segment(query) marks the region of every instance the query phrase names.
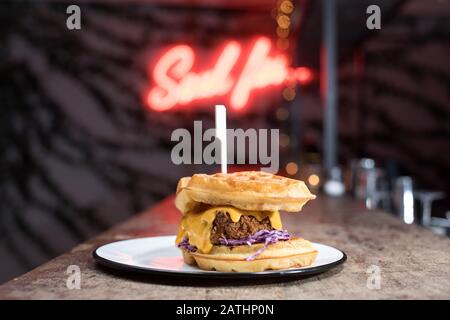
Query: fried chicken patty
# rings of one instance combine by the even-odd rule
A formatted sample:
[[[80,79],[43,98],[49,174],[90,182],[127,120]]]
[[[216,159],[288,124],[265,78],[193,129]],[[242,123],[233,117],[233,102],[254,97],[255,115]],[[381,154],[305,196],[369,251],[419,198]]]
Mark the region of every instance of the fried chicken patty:
[[[227,239],[240,239],[255,233],[256,232],[262,230],[273,230],[270,221],[267,217],[260,221],[253,216],[247,215],[242,215],[238,222],[233,222],[230,217],[228,213],[224,212],[219,212],[214,220],[210,238],[211,242],[216,245],[220,243],[218,238],[224,237]]]

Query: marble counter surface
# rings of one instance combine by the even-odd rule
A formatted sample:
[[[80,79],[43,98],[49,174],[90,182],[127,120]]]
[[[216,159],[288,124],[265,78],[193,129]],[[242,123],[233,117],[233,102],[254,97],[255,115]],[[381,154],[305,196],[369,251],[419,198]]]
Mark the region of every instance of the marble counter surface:
[[[319,275],[286,281],[230,281],[224,282],[178,279],[156,276],[124,274],[101,267],[92,259],[92,252],[97,246],[113,241],[137,237],[175,234],[180,215],[173,205],[173,197],[169,197],[141,214],[94,238],[77,246],[70,251],[50,261],[27,273],[0,286],[0,299],[283,299],[450,299],[450,239],[436,235],[416,225],[406,225],[400,220],[384,212],[366,210],[363,204],[347,198],[333,199],[321,196],[307,204],[301,214],[283,214],[284,225],[289,231],[312,241],[334,246],[346,252],[348,259],[344,264]],[[72,265],[79,266],[81,273],[80,289],[67,289],[67,268]],[[380,274],[379,288],[372,280],[375,272]]]

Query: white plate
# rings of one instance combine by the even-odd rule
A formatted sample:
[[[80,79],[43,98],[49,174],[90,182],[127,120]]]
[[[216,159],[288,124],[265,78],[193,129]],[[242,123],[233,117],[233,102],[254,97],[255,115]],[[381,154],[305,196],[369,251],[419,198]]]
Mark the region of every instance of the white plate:
[[[307,267],[278,270],[270,270],[262,272],[227,272],[207,271],[185,264],[182,257],[181,252],[175,245],[175,236],[162,236],[160,237],[153,237],[141,238],[119,241],[104,245],[96,249],[93,253],[95,260],[104,265],[117,269],[128,271],[151,273],[179,276],[215,278],[243,278],[264,277],[294,275],[308,275],[323,272],[342,263],[346,260],[346,256],[344,252],[332,247],[318,243],[312,243],[319,252],[314,264]]]

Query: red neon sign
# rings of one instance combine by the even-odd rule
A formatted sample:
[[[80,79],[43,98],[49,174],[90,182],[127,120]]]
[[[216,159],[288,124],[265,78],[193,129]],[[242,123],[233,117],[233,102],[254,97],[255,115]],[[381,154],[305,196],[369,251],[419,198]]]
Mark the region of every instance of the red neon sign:
[[[267,88],[280,85],[286,81],[296,81],[303,85],[313,80],[313,75],[310,69],[303,67],[294,69],[289,67],[286,56],[279,53],[274,55],[271,41],[267,38],[261,36],[250,46],[248,51],[244,51],[241,44],[235,41],[228,42],[220,52],[212,68],[199,72],[194,72],[195,53],[192,47],[185,45],[179,45],[170,49],[161,56],[154,66],[152,74],[154,85],[147,93],[146,98],[149,107],[156,111],[165,111],[180,106],[208,99],[214,99],[229,106],[234,110],[242,110],[248,103],[253,94]]]

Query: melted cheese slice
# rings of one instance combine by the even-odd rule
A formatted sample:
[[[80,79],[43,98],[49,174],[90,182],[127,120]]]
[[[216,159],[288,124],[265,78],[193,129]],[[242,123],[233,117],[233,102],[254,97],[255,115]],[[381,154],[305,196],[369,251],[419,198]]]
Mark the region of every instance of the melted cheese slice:
[[[242,215],[251,215],[260,221],[261,221],[267,217],[271,224],[272,228],[280,230],[282,229],[281,219],[278,211],[250,211],[242,210],[229,206],[221,206],[209,209],[203,212],[190,212],[184,215],[178,227],[178,234],[176,239],[176,243],[181,242],[187,235],[190,244],[196,246],[201,253],[209,253],[213,246],[210,240],[212,226],[218,212],[227,212],[234,223],[238,222]]]

